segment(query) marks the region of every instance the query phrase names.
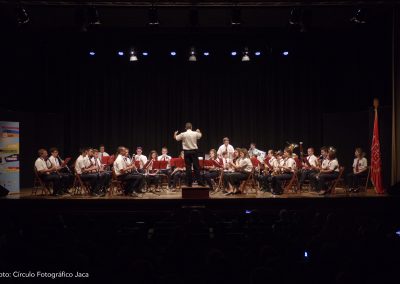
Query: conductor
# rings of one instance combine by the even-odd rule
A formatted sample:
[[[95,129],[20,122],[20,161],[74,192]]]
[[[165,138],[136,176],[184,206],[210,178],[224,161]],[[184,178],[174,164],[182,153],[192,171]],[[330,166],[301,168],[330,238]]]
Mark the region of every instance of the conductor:
[[[178,141],[182,141],[182,147],[184,152],[184,156],[186,171],[186,178],[187,186],[192,187],[193,178],[192,177],[192,164],[194,170],[195,176],[200,186],[204,186],[202,179],[201,181],[199,166],[198,155],[198,151],[197,140],[202,137],[200,130],[192,131],[192,125],[189,121],[185,125],[186,131],[178,134],[178,130],[174,132],[174,139]]]

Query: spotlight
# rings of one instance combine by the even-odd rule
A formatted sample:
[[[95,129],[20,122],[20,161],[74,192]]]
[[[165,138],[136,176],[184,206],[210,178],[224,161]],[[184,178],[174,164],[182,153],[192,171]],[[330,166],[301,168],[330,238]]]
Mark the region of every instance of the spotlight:
[[[116,53],[120,56],[123,56],[124,54],[124,52],[122,51],[118,51],[118,53]]]
[[[283,51],[282,54],[284,56],[288,56],[289,55],[289,51]]]
[[[206,52],[203,53],[204,56],[209,56],[210,54],[210,53],[206,51]]]
[[[231,54],[232,56],[236,56],[237,54],[237,52],[236,51],[232,51]]]
[[[139,60],[138,59],[136,51],[134,48],[131,48],[130,53],[129,61],[131,62],[135,62]]]
[[[142,53],[143,56],[148,56],[149,53],[145,51],[143,52]]]
[[[96,53],[93,51],[89,51],[89,55],[91,56],[95,56]]]
[[[233,26],[237,26],[241,25],[241,12],[240,8],[236,7],[235,6],[232,10],[231,21],[231,25]]]
[[[261,52],[260,51],[256,51],[254,54],[256,55],[254,56],[260,56],[261,54]]]
[[[95,6],[91,6],[87,8],[88,24],[91,25],[100,25],[101,23],[98,11]]]
[[[149,9],[148,16],[148,20],[149,20],[148,24],[151,26],[155,26],[159,25],[158,12],[157,8],[153,6]]]
[[[189,61],[193,62],[197,61],[195,48],[193,47],[191,47],[189,54]]]
[[[22,25],[27,24],[30,20],[29,16],[26,10],[21,6],[20,6],[16,8],[16,13],[17,21],[18,25]]]
[[[242,59],[240,59],[244,62],[250,61],[249,52],[248,47],[245,47],[243,53]]]
[[[349,20],[352,22],[358,24],[364,24],[366,23],[366,19],[365,11],[359,8],[359,9],[356,10],[353,17]]]
[[[175,51],[171,51],[170,54],[172,56],[176,56],[177,53]]]

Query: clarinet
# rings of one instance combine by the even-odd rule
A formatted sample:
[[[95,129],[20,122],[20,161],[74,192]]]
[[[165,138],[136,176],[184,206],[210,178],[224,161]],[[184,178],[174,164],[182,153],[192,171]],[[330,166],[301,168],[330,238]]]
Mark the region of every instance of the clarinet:
[[[69,173],[72,174],[72,172],[69,167],[67,163],[65,166]],[[58,158],[61,162],[61,164],[64,162],[59,155]]]

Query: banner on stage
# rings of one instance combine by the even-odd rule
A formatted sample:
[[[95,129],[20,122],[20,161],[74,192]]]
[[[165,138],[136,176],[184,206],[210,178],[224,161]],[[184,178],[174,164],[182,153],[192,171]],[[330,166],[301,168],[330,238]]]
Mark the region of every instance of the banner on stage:
[[[0,121],[0,185],[4,187],[12,193],[19,192],[20,188],[20,183],[19,148],[19,122],[12,122]]]

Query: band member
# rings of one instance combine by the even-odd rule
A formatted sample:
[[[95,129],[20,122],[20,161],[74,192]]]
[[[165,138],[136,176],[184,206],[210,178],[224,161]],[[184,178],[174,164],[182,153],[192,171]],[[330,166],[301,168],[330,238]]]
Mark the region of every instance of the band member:
[[[218,157],[221,157],[223,152],[227,152],[228,154],[228,158],[231,159],[233,158],[234,148],[233,146],[229,144],[229,139],[230,138],[227,137],[223,138],[223,143],[219,148],[217,152]]]
[[[222,155],[221,159],[222,161],[223,169],[227,171],[230,170],[234,171],[233,170],[230,166],[231,159],[228,158],[228,152],[223,152]]]
[[[160,172],[162,174],[164,174],[168,176],[168,180],[170,177],[171,171],[170,164],[171,156],[168,155],[168,151],[167,147],[162,147],[161,151],[161,155],[156,159],[159,161],[166,161],[167,163],[167,168],[165,169],[161,169]]]
[[[253,142],[249,144],[251,145],[250,146],[248,151],[249,155],[250,158],[255,157],[261,162],[263,162],[265,157],[265,155],[266,153],[256,148],[256,144]]]
[[[141,172],[143,172],[143,168],[144,166],[147,162],[148,161],[146,156],[142,154],[142,147],[137,147],[136,151],[136,155],[134,156],[134,160],[137,161],[139,161],[139,167],[138,171]]]
[[[92,195],[96,196],[105,195],[100,192],[101,182],[98,175],[96,166],[91,161],[89,155],[92,156],[93,150],[88,148],[81,149],[81,155],[77,159],[75,163],[75,170],[76,174],[80,175],[81,181],[90,183],[91,193]]]
[[[235,148],[231,158],[231,159],[234,164],[239,157],[239,154],[241,149],[240,148],[236,148],[236,150]],[[228,156],[229,158],[229,154],[228,152]]]
[[[327,188],[327,182],[333,180],[337,178],[339,174],[339,164],[337,159],[336,158],[336,150],[333,149],[329,149],[327,157],[323,162],[320,170],[318,174],[314,176],[314,177],[311,181],[315,186],[319,194],[322,195],[329,193],[330,189]]]
[[[125,195],[129,195],[134,197],[138,196],[137,192],[139,192],[142,187],[144,183],[144,176],[137,172],[137,169],[133,161],[129,160],[127,156],[127,151],[125,147],[120,146],[118,149],[118,155],[113,165],[114,167],[115,174],[117,178],[125,183],[124,190]]]
[[[177,185],[181,183],[185,179],[186,175],[186,170],[185,166],[182,168],[178,167],[174,167],[172,170],[171,174],[170,183],[169,187],[172,192],[176,190]],[[179,157],[180,158],[184,160],[184,151],[181,151]]]
[[[311,174],[313,174],[317,173],[318,162],[318,158],[314,155],[314,148],[311,147],[307,149],[307,156],[302,162],[301,177],[300,175],[299,186],[300,190],[306,179],[310,179]]]
[[[100,158],[100,154],[99,150],[95,149],[93,151],[94,154],[91,160],[92,160],[92,163],[95,164],[99,177],[102,182],[101,189],[102,192],[106,193],[111,181],[112,176],[112,172],[108,170],[106,170],[104,166],[101,162]]]
[[[367,172],[368,166],[368,162],[366,158],[365,159],[365,154],[361,148],[356,148],[355,151],[355,158],[353,164],[353,172],[348,174],[347,177],[347,183],[349,187],[349,191],[355,193],[359,192],[361,185],[361,181],[367,177],[368,171]]]
[[[148,175],[146,175],[146,180],[147,186],[151,186],[149,185],[154,184],[157,190],[161,183],[161,176],[157,173],[159,173],[159,169],[153,169],[153,162],[157,161],[158,157],[158,155],[156,151],[155,150],[151,150],[149,156],[148,161],[145,166],[145,170]]]
[[[205,167],[205,170],[202,175],[203,179],[209,187],[211,191],[213,189],[213,185],[212,181],[217,178],[220,174],[221,172],[221,168],[217,166],[220,165],[222,166],[222,159],[217,158],[217,153],[215,149],[211,149],[209,152],[209,161],[213,161],[213,165]]]
[[[192,165],[194,171],[195,177],[198,182],[198,185],[205,186],[200,177],[200,173],[198,157],[198,151],[197,140],[201,138],[202,134],[199,129],[192,131],[192,124],[188,122],[185,126],[186,131],[182,133],[178,134],[178,130],[174,132],[174,139],[177,141],[182,141],[182,147],[184,151],[184,155],[186,171],[186,181],[188,186],[192,188]]]
[[[57,196],[63,194],[63,190],[61,180],[61,176],[57,173],[57,169],[55,165],[52,165],[48,159],[48,154],[46,150],[44,149],[39,149],[38,152],[38,157],[34,165],[39,176],[44,182],[51,182],[53,185],[53,195]]]
[[[290,148],[286,147],[284,150],[282,162],[280,161],[280,165],[278,166],[279,170],[279,173],[278,173],[272,177],[272,194],[277,195],[279,195],[283,193],[282,183],[286,180],[290,180],[293,176],[293,175],[296,170],[296,163],[292,156],[292,151]]]
[[[101,158],[106,157],[110,155],[106,152],[105,151],[105,147],[104,145],[100,145],[99,147],[99,151],[98,156],[101,162],[102,160],[103,159]]]
[[[317,159],[316,164],[317,162],[317,168],[316,166],[315,171],[310,173],[309,175],[310,185],[312,189],[312,190],[317,191],[315,180],[315,178],[318,174],[321,169],[322,168],[326,168],[326,167],[329,161],[328,158],[329,147],[323,146],[320,150],[320,155]]]
[[[57,148],[54,147],[49,150],[51,155],[50,155],[49,159],[48,159],[52,166],[55,166],[61,178],[62,189],[64,193],[69,193],[68,189],[72,187],[73,181],[74,178],[72,173],[67,164],[63,166],[63,162],[64,162],[59,156],[59,152]]]
[[[266,158],[264,161],[264,169],[263,169],[258,177],[258,179],[262,191],[271,192],[272,173],[277,171],[279,167],[278,161],[275,156],[275,151],[273,150],[268,150],[268,153]]]
[[[232,167],[234,168],[234,172],[231,173],[227,175],[223,175],[225,176],[228,187],[228,189],[225,195],[229,195],[234,194],[237,192],[237,188],[239,187],[241,182],[247,179],[251,172],[253,168],[253,165],[248,155],[248,153],[247,149],[239,149],[239,157],[236,161],[235,163],[231,162]]]

